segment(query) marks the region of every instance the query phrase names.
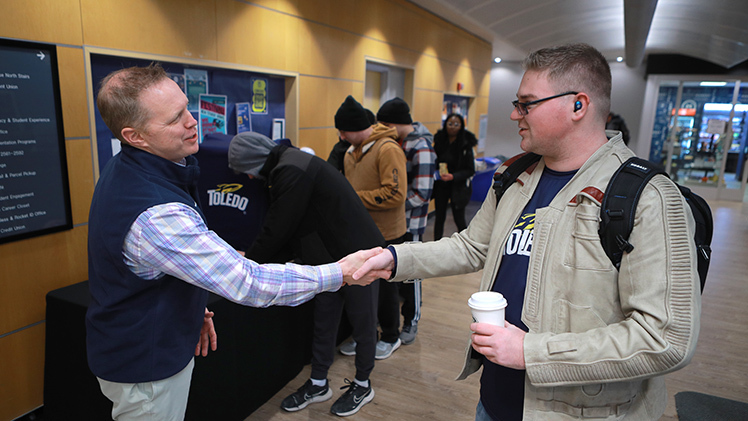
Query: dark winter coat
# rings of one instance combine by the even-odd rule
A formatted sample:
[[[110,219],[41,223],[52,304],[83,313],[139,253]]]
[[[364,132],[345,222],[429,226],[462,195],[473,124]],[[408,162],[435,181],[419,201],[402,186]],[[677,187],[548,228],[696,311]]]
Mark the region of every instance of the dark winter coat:
[[[273,149],[260,173],[267,181],[270,203],[261,232],[245,256],[260,263],[273,262],[278,263],[293,260],[312,265],[334,262],[355,251],[385,245],[384,239],[362,202],[345,177],[331,165],[320,158],[296,149],[281,145]]]
[[[452,181],[435,180],[435,187],[434,196],[446,191],[451,191],[451,199],[453,204],[458,208],[465,207],[469,201],[472,193],[471,179],[475,172],[473,148],[477,144],[477,140],[474,134],[465,129],[462,137],[458,137],[451,145],[446,130],[439,130],[434,137],[434,148],[437,158],[436,157],[437,169],[442,162],[447,163],[449,172],[455,177]]]

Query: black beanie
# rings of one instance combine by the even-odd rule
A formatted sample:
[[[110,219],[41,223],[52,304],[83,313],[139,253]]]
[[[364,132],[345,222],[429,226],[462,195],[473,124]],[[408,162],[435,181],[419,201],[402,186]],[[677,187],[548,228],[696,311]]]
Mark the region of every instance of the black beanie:
[[[412,119],[410,115],[410,110],[408,104],[400,98],[397,97],[385,102],[380,108],[376,116],[378,121],[387,123],[398,124],[412,124]]]
[[[335,115],[335,126],[338,130],[354,132],[362,131],[368,128],[372,125],[369,120],[366,111],[361,104],[356,101],[350,94],[341,105]]]

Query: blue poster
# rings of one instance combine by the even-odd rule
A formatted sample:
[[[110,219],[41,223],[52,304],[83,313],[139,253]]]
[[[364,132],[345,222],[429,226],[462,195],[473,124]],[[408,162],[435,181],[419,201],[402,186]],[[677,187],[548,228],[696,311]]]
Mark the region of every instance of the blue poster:
[[[252,124],[250,110],[250,105],[247,101],[242,103],[236,103],[237,134],[248,131],[252,131]]]

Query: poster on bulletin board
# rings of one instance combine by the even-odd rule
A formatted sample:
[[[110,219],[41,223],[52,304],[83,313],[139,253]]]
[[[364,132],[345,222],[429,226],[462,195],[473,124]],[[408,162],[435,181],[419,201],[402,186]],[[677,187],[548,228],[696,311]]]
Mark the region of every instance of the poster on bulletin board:
[[[199,97],[199,113],[198,138],[201,143],[206,135],[216,133],[226,134],[226,108],[227,96],[223,95],[200,94]]]
[[[250,112],[250,105],[247,101],[242,103],[236,103],[237,134],[248,131],[252,131],[252,124]]]
[[[199,107],[199,99],[200,95],[208,93],[208,74],[207,70],[184,68],[185,86],[185,94],[187,95],[189,103],[188,108],[189,112],[197,112]]]
[[[267,109],[268,105],[267,100],[268,95],[267,80],[263,78],[251,78],[252,93],[253,93],[252,99],[252,103],[251,112],[254,114],[267,114]]]

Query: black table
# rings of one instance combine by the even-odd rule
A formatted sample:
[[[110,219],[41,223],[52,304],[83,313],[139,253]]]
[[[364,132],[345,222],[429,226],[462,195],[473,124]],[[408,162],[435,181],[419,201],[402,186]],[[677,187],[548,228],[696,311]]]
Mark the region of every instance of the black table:
[[[304,365],[310,361],[311,349],[313,302],[296,307],[273,307],[262,309],[240,306],[211,293],[207,307],[216,313],[214,319],[218,336],[218,350],[205,357],[196,357],[187,411],[186,420],[243,420],[273,396],[300,372]],[[97,380],[87,366],[85,339],[85,314],[90,300],[87,281],[52,291],[47,294],[46,340],[44,379],[44,399],[43,420],[111,420],[111,403],[101,394]]]

